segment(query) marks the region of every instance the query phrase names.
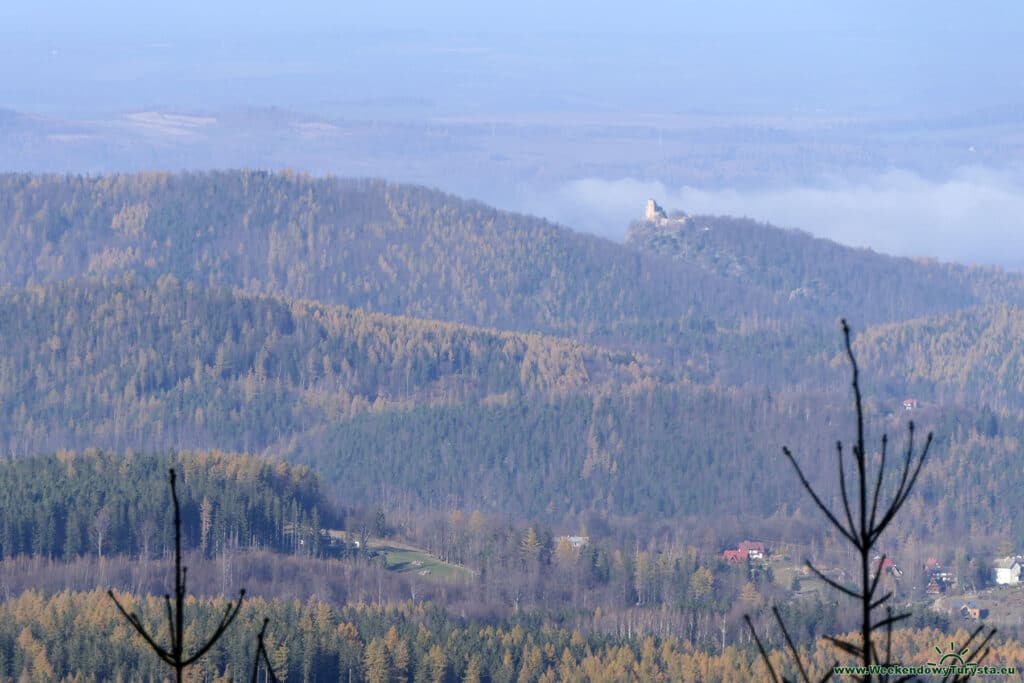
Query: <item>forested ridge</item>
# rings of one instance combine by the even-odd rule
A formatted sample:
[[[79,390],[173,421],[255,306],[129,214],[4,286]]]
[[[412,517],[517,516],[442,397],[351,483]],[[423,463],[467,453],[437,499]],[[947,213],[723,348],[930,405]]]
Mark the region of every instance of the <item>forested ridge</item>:
[[[0,414],[7,418],[0,429],[0,441],[7,452],[22,454],[74,445],[145,449],[179,447],[219,447],[258,452],[297,432],[331,423],[370,409],[400,408],[437,402],[460,402],[530,396],[555,396],[595,384],[635,382],[657,370],[636,354],[607,351],[565,339],[494,331],[451,324],[372,314],[354,309],[202,289],[168,275],[147,288],[129,278],[109,283],[81,280],[0,293]]]
[[[1024,304],[1024,277],[998,269],[888,256],[868,249],[851,248],[796,230],[785,230],[749,219],[696,215],[660,222],[633,223],[627,235],[627,244],[645,252],[661,254],[740,283],[770,291],[816,316],[828,319],[847,317],[863,326],[949,312],[981,304]]]
[[[631,319],[670,321],[700,313],[728,322],[746,312],[772,310],[774,303],[760,292],[743,291],[734,283],[699,269],[651,258],[594,237],[582,235],[535,218],[503,212],[428,189],[369,180],[316,179],[296,175],[241,171],[216,173],[119,175],[102,177],[0,175],[0,283],[17,287],[83,275],[110,277],[132,272],[151,284],[167,272],[203,287],[221,286],[413,317],[596,339]]]
[[[889,377],[903,377],[916,394],[935,402],[955,401],[972,402],[988,406],[1000,412],[1018,412],[1024,398],[1024,367],[1021,363],[1024,349],[1024,308],[1018,305],[1002,304],[964,309],[947,315],[915,319],[905,323],[880,326],[867,331],[859,340],[858,349],[867,362],[877,366]]]
[[[819,525],[778,454],[787,443],[826,496],[836,496],[834,443],[851,434],[849,378],[835,323],[840,314],[853,318],[871,438],[901,433],[909,417],[936,433],[933,455],[885,542],[906,569],[906,581],[885,580],[901,601],[923,598],[923,562],[932,555],[972,585],[984,585],[996,550],[1024,546],[1024,524],[1002,506],[1024,491],[1019,455],[1024,437],[1024,388],[1019,375],[1024,279],[997,270],[894,258],[739,219],[693,216],[683,223],[637,224],[625,246],[418,187],[373,181],[234,171],[92,177],[0,174],[0,588],[27,585],[17,574],[32,565],[47,577],[48,595],[5,596],[0,609],[20,611],[0,631],[0,675],[58,679],[72,668],[98,678],[156,670],[88,593],[48,593],[104,585],[143,593],[155,584],[142,563],[166,555],[169,539],[167,468],[181,471],[186,550],[204,575],[220,573],[223,594],[236,567],[269,600],[285,594],[377,603],[345,609],[318,601],[261,603],[281,630],[272,652],[292,681],[353,674],[352,680],[681,680],[748,680],[760,665],[740,618],[748,611],[765,627],[771,602],[785,600],[800,643],[825,665],[815,634],[850,627],[850,615],[807,585],[796,567],[811,553],[842,581],[849,561]],[[60,622],[41,615],[81,608],[97,619],[81,633],[116,643],[117,657],[94,662],[80,643],[60,648]],[[748,538],[767,539],[780,558],[772,565],[726,563],[721,552]],[[247,637],[238,632],[211,659],[210,677],[238,674]],[[344,530],[343,558],[322,560],[328,529]],[[914,626],[951,629],[947,616],[927,613]],[[280,578],[292,570],[310,579],[283,590]],[[431,576],[427,557],[446,565],[451,575]]]
[[[821,448],[833,426],[841,428],[846,407],[835,356],[819,350],[806,362],[817,369],[791,386],[734,387],[698,382],[708,370],[652,360],[639,353],[606,350],[569,339],[510,333],[194,286],[168,274],[150,288],[128,277],[110,282],[77,280],[0,293],[0,443],[14,456],[90,447],[148,452],[177,448],[220,448],[272,455],[314,466],[350,505],[381,505],[380,495],[433,510],[457,507],[516,511],[517,517],[553,519],[595,511],[658,518],[694,515],[770,516],[788,503],[790,483],[773,476],[779,443]],[[994,377],[984,375],[988,391],[957,385],[965,361],[1015,357],[983,348],[974,355],[954,346],[945,357],[946,376],[928,376],[930,386],[958,387],[949,410],[909,372],[877,373],[872,409],[898,429],[903,397],[912,393],[944,425],[948,444],[929,472],[989,469],[971,457],[978,439],[989,440],[985,460],[992,465],[1013,458],[1019,420],[1004,408],[1009,398],[966,403],[969,392],[1005,397]],[[868,367],[899,368],[908,355],[872,340],[925,325],[917,322],[862,334]],[[952,529],[972,529],[991,512],[941,500]],[[982,485],[996,497],[1011,494],[1018,480],[995,476]],[[944,324],[1016,310],[995,308],[966,311]],[[991,521],[1014,538],[1024,535],[1015,518]],[[929,334],[929,340],[972,339],[952,328],[949,335]],[[758,359],[741,347],[734,353],[753,369]],[[809,472],[824,476],[831,463],[813,460]],[[993,439],[992,420],[1001,425],[1000,439]],[[831,376],[838,386],[816,388]],[[944,357],[931,353],[933,367]]]
[[[829,424],[841,425],[846,401],[839,388],[707,386],[687,379],[693,369],[646,360],[642,354],[605,350],[566,339],[510,333],[363,312],[355,309],[199,288],[167,275],[150,288],[128,278],[109,283],[75,280],[0,294],[0,413],[6,416],[0,435],[8,452],[18,457],[70,446],[151,451],[173,448],[220,448],[270,454],[313,465],[350,504],[379,505],[381,493],[433,509],[457,506],[552,519],[594,511],[659,518],[694,514],[771,515],[788,500],[790,483],[773,476],[777,443],[821,444]],[[960,471],[964,444],[992,436],[985,405],[962,405],[959,413],[937,413],[952,424],[950,466]],[[904,392],[916,387],[878,383],[878,412],[898,419]],[[989,515],[963,507],[945,517],[956,528],[971,528],[968,518]],[[994,441],[988,456],[994,463],[1011,456],[1016,441]],[[997,497],[1012,490],[1014,479],[995,478],[984,486]],[[828,353],[817,353],[818,375],[838,377]],[[1003,437],[1014,436],[1011,417],[1004,417]],[[812,474],[828,472],[828,461],[810,465]],[[929,394],[918,392],[923,408],[935,408]],[[868,366],[898,367],[898,361],[883,359]],[[1005,521],[1012,536],[1022,535],[1015,520]],[[950,364],[972,357],[957,353]]]
[[[1020,299],[1020,277],[998,271],[896,259],[744,220],[692,216],[681,224],[633,226],[628,248],[424,189],[385,183],[240,171],[196,174],[145,174],[98,177],[0,175],[0,239],[4,243],[0,304],[0,446],[15,457],[70,448],[136,449],[219,448],[280,456],[314,465],[356,505],[381,505],[380,495],[435,510],[458,505],[551,519],[597,511],[613,515],[687,516],[696,513],[762,516],[785,510],[787,484],[772,475],[782,441],[821,446],[841,424],[844,401],[832,317],[848,304],[871,321],[894,320],[860,335],[876,413],[897,426],[902,398],[913,396],[939,420],[952,449],[936,458],[956,472],[977,438],[993,440],[993,420],[1002,428],[985,457],[995,464],[1012,454],[1018,414],[1012,306],[984,302]],[[945,517],[963,530],[988,513],[957,505]],[[545,332],[548,336],[466,326],[464,321]],[[985,486],[997,497],[1016,486],[1013,476]],[[1012,519],[998,525],[1015,538],[1021,535]]]
[[[764,380],[778,382],[812,371],[792,349],[835,347],[830,325],[842,314],[865,325],[951,312],[966,306],[1024,301],[1022,277],[996,270],[900,259],[847,247],[751,221],[721,217],[692,217],[684,227],[635,225],[625,247],[526,216],[508,213],[428,189],[369,180],[351,180],[247,171],[118,175],[94,177],[0,174],[0,284],[16,288],[79,277],[116,278],[129,273],[148,288],[168,274],[202,289],[222,287],[405,316],[569,337],[618,348],[642,348],[741,383],[751,368],[739,358],[767,346],[777,370]]]

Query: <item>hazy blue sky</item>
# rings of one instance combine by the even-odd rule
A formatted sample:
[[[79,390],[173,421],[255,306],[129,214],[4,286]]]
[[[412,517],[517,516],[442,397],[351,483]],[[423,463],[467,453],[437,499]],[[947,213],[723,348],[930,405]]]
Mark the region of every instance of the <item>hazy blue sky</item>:
[[[0,107],[45,111],[103,110],[151,106],[212,107],[248,105],[315,108],[326,99],[321,91],[368,92],[376,98],[431,98],[450,110],[493,113],[521,102],[526,110],[566,108],[558,94],[603,108],[746,113],[796,112],[913,114],[997,105],[1015,100],[1024,79],[1024,62],[1018,58],[1024,23],[1024,3],[878,2],[837,3],[803,0],[772,2],[647,2],[625,8],[625,3],[522,1],[502,4],[461,1],[350,3],[322,0],[298,0],[287,3],[192,0],[133,2],[3,2],[0,11]]]
[[[0,21],[17,32],[88,31],[104,34],[124,30],[164,33],[193,32],[200,29],[234,32],[238,31],[404,29],[532,31],[572,29],[619,32],[710,30],[721,31],[762,31],[844,29],[865,30],[893,29],[911,34],[943,30],[1018,30],[1024,13],[1019,2],[925,2],[921,1],[833,3],[816,0],[780,0],[770,3],[730,0],[714,2],[672,1],[627,3],[579,1],[520,0],[514,3],[483,3],[473,0],[354,2],[331,0],[293,0],[289,3],[230,0],[161,0],[152,2],[45,0],[37,2],[16,1],[1,3]]]

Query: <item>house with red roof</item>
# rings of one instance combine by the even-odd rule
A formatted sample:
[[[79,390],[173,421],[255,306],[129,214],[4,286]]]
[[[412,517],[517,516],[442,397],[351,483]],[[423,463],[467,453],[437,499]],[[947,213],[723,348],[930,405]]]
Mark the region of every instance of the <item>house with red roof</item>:
[[[766,545],[762,542],[747,541],[740,542],[735,550],[725,550],[723,553],[723,559],[730,562],[738,562],[752,560],[761,560],[765,558],[767,554]]]
[[[746,552],[750,559],[763,559],[766,554],[766,547],[763,542],[743,541],[736,548],[741,552]]]
[[[887,557],[883,559],[880,555],[876,555],[873,559],[875,563],[874,567],[876,573],[881,572],[887,573],[899,579],[903,574],[903,572],[895,563],[892,559]]]

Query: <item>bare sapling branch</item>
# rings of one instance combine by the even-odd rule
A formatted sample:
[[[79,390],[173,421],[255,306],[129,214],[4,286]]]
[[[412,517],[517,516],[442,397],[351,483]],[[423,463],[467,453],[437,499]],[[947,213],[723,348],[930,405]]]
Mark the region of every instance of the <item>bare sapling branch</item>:
[[[221,637],[239,614],[245,594],[245,589],[240,590],[237,602],[229,602],[221,619],[213,634],[190,655],[185,652],[184,637],[185,625],[184,610],[186,594],[187,567],[182,566],[180,505],[177,494],[175,469],[169,471],[171,492],[174,511],[175,549],[175,586],[173,607],[170,594],[164,595],[168,625],[170,647],[166,648],[158,644],[154,636],[147,632],[137,613],[128,613],[111,590],[107,594],[114,602],[120,612],[158,657],[174,670],[177,683],[183,682],[184,670],[205,655]]]
[[[892,665],[892,626],[910,617],[909,613],[894,614],[888,603],[894,594],[890,591],[877,598],[880,578],[887,569],[885,554],[873,561],[872,555],[880,538],[910,496],[930,450],[933,435],[929,433],[922,448],[915,449],[915,427],[912,421],[908,425],[907,445],[892,494],[883,491],[886,487],[888,437],[882,436],[877,470],[873,474],[867,455],[864,411],[858,364],[852,348],[850,328],[844,319],[842,325],[846,355],[851,367],[856,432],[852,452],[854,475],[850,483],[854,490],[851,496],[846,473],[847,465],[842,442],[836,444],[838,475],[842,510],[837,514],[815,491],[790,449],[783,446],[783,454],[792,466],[803,488],[831,525],[857,553],[860,569],[859,588],[847,587],[829,577],[807,560],[806,566],[830,588],[855,600],[860,606],[860,637],[857,641],[825,636],[838,650],[857,659],[863,667]],[[802,680],[809,681],[806,671],[777,610],[773,610]],[[748,617],[744,617],[774,681],[780,681]],[[996,630],[992,629],[987,637],[975,648],[972,661],[980,662],[988,652],[987,645]],[[875,639],[885,632],[885,657],[880,656]],[[866,682],[876,680],[870,673],[856,679]],[[885,608],[885,616],[874,617],[875,610]],[[980,626],[966,646],[981,632]],[[833,672],[829,672],[822,680],[828,680]],[[851,497],[858,501],[854,510]]]

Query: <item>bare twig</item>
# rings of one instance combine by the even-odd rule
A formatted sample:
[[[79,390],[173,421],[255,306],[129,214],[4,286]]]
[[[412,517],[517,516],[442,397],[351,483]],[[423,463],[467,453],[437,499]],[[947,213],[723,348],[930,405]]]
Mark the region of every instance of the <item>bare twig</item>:
[[[269,677],[269,680],[278,683],[279,679],[277,678],[267,652],[264,641],[265,632],[269,622],[269,618],[265,618],[257,638],[258,644],[252,670],[251,683],[257,683],[257,679],[261,661],[265,664]]]
[[[159,658],[174,669],[177,683],[183,682],[184,670],[206,654],[221,637],[238,615],[245,595],[245,589],[240,590],[237,602],[229,602],[219,623],[210,638],[191,655],[186,655],[184,644],[184,608],[186,592],[187,568],[182,566],[181,541],[181,523],[180,506],[176,489],[176,474],[173,468],[169,471],[171,492],[174,510],[175,544],[175,598],[173,608],[170,595],[165,595],[165,600],[170,640],[170,648],[165,648],[156,643],[155,638],[147,632],[138,615],[134,612],[130,614],[125,610],[112,591],[107,592],[121,613]]]
[[[892,591],[876,598],[882,573],[886,568],[886,556],[882,555],[873,567],[872,553],[879,539],[909,497],[927,458],[932,441],[932,434],[928,434],[922,449],[915,450],[913,421],[909,423],[907,445],[897,483],[887,503],[881,502],[887,464],[888,438],[882,435],[879,469],[872,476],[866,454],[863,402],[857,361],[852,349],[850,328],[844,319],[842,325],[846,353],[851,368],[856,424],[856,434],[852,451],[855,474],[853,484],[858,505],[854,511],[848,487],[843,445],[840,441],[836,444],[839,485],[842,509],[838,515],[825,503],[811,485],[789,447],[783,447],[783,454],[791,464],[804,489],[835,530],[856,550],[860,560],[860,575],[859,589],[851,589],[827,576],[808,561],[807,566],[832,589],[857,601],[861,610],[860,642],[825,636],[837,649],[858,659],[863,667],[891,664],[892,626],[909,617],[907,613],[894,615],[887,603],[893,596]],[[774,611],[803,680],[807,680],[806,670],[790,640],[779,614]],[[881,658],[873,638],[885,630],[885,658]],[[991,633],[975,650],[983,660],[988,651],[985,647],[991,637]],[[755,632],[754,636],[763,660],[768,664],[768,657]],[[886,616],[875,621],[871,613],[885,606]],[[870,673],[858,678],[865,682],[874,680]],[[753,623],[746,617],[748,626],[753,634]],[[775,673],[769,663],[769,670],[776,681]],[[830,672],[823,680],[832,677]]]

